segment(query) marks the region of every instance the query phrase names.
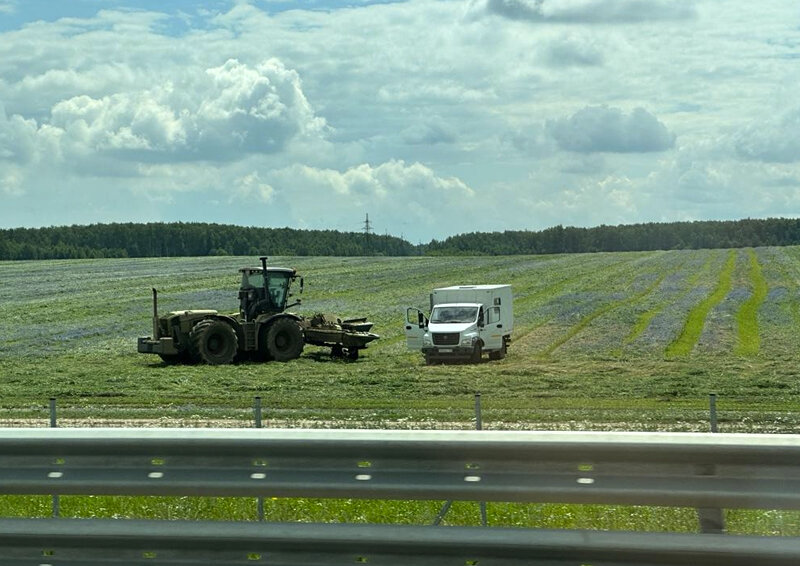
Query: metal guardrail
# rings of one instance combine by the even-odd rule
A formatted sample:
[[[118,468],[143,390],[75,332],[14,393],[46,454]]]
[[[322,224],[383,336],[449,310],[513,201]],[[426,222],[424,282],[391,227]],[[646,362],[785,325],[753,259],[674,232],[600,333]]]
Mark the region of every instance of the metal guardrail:
[[[800,435],[550,432],[219,429],[0,429],[0,494],[80,494],[299,497],[583,503],[672,506],[706,508],[800,509]],[[343,525],[56,519],[18,520],[0,520],[0,552],[9,564],[360,564],[456,564],[460,566],[496,564],[727,564],[800,564],[800,538],[515,529],[377,525]]]

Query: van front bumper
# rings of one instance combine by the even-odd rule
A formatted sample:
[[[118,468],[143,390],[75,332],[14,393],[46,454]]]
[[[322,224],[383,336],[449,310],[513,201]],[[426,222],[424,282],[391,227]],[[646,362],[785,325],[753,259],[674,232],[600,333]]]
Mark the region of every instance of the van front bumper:
[[[426,346],[421,349],[424,356],[431,359],[442,359],[465,358],[471,357],[474,351],[472,347],[454,346],[443,347],[433,346]]]

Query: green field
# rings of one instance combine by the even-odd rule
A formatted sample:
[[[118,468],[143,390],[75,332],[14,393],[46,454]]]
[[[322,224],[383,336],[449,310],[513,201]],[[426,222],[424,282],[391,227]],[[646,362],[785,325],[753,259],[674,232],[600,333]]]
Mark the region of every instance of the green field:
[[[296,267],[306,280],[301,313],[327,312],[344,316],[369,315],[381,337],[356,362],[330,358],[326,350],[308,346],[300,359],[287,363],[247,363],[231,366],[165,366],[158,357],[136,354],[136,338],[151,331],[151,286],[159,288],[161,311],[203,307],[235,312],[238,267],[257,264],[256,258],[132,259],[0,263],[0,426],[48,426],[48,398],[57,398],[59,423],[66,426],[252,426],[254,397],[262,397],[266,426],[427,428],[473,428],[475,393],[481,392],[484,429],[637,430],[705,431],[709,428],[708,394],[717,393],[720,431],[796,432],[800,423],[798,371],[800,334],[800,248],[749,249],[537,256],[418,258],[272,258],[271,264]],[[474,365],[424,365],[421,354],[406,350],[403,332],[405,306],[425,307],[431,288],[465,283],[511,283],[514,288],[516,327],[507,359]],[[693,531],[698,527],[694,510],[639,507],[489,504],[490,524],[536,527]],[[255,501],[235,499],[63,497],[63,516],[255,519]],[[376,502],[371,501],[267,500],[267,518],[275,520],[430,523],[443,502]],[[796,535],[800,530],[798,513],[733,510],[725,515],[729,531]],[[5,516],[48,516],[49,497],[0,497]],[[456,503],[445,521],[450,524],[477,524],[480,517],[475,503]]]
[[[272,265],[293,266],[305,277],[306,287],[299,313],[327,312],[343,316],[368,315],[381,337],[355,362],[329,358],[327,350],[308,346],[299,360],[286,363],[244,363],[232,366],[164,366],[158,357],[136,354],[136,337],[151,333],[151,286],[159,289],[161,311],[195,308],[237,309],[238,267],[257,264],[257,258],[241,257],[90,260],[0,263],[0,392],[3,424],[46,424],[48,398],[56,397],[61,423],[168,424],[180,426],[249,425],[254,397],[261,396],[268,426],[467,428],[473,426],[474,393],[481,392],[484,427],[497,429],[708,430],[708,393],[717,393],[721,431],[794,432],[800,420],[798,368],[800,339],[800,247],[535,256],[382,258],[272,257]],[[511,283],[515,298],[515,331],[507,359],[474,365],[424,365],[421,354],[406,350],[403,332],[405,306],[425,307],[432,287],[471,283]]]

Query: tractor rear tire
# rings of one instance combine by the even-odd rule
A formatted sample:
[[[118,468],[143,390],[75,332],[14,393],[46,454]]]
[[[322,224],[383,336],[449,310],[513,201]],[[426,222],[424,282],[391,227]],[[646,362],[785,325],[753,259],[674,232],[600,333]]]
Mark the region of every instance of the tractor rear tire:
[[[304,344],[303,333],[301,327],[293,320],[289,318],[280,318],[273,323],[268,330],[266,339],[268,352],[274,360],[281,362],[285,362],[299,357],[303,350]]]
[[[192,329],[189,336],[193,354],[196,360],[211,365],[222,365],[232,363],[238,352],[238,337],[231,325],[220,320],[208,319],[199,322]]]

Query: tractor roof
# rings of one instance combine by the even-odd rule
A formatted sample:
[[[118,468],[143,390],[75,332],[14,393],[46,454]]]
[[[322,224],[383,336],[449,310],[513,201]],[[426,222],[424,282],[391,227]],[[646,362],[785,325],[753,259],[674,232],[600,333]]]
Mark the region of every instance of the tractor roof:
[[[296,275],[296,269],[291,268],[277,267],[271,267],[267,266],[267,272],[280,273],[287,273],[292,275]],[[239,272],[256,273],[263,273],[263,267],[245,267],[239,269]]]

